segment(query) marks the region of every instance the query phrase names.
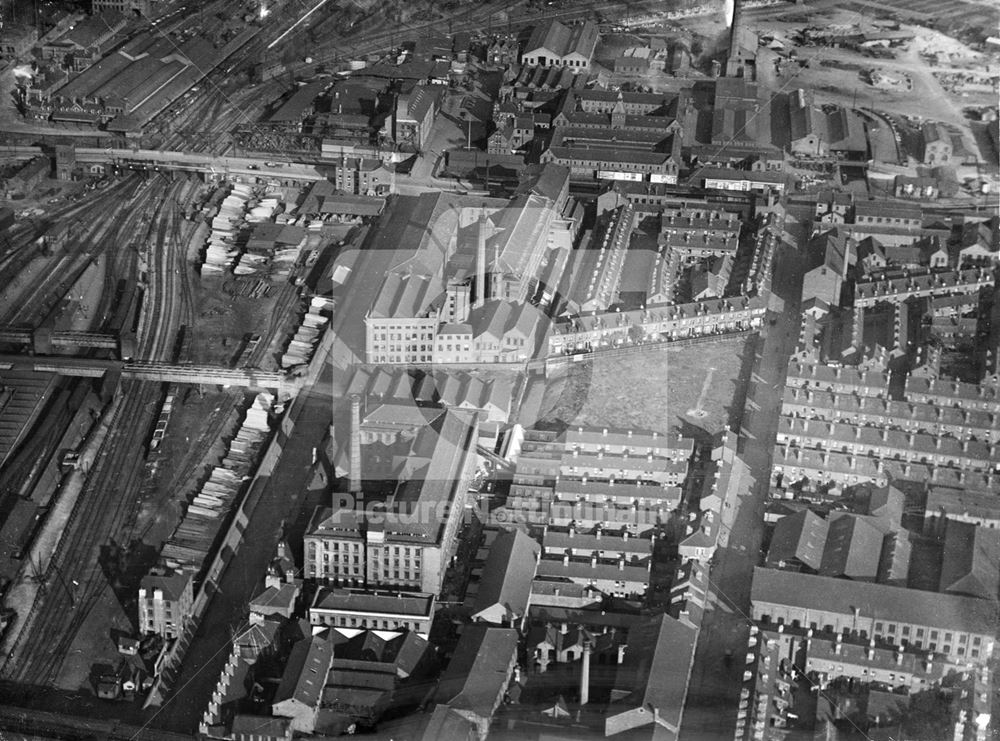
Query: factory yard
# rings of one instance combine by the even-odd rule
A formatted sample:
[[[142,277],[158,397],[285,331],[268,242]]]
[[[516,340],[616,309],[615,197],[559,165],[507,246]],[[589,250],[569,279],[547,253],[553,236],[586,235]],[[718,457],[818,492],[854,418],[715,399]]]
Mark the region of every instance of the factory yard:
[[[967,131],[968,123],[962,115],[961,107],[973,105],[996,105],[996,93],[973,88],[950,91],[943,88],[934,73],[968,70],[991,71],[982,55],[961,42],[938,31],[921,26],[902,24],[899,32],[913,34],[914,38],[877,56],[842,47],[801,45],[794,40],[796,34],[807,28],[835,29],[844,33],[879,33],[870,15],[843,8],[821,7],[806,13],[790,13],[785,10],[768,13],[763,10],[754,13],[750,26],[757,34],[777,40],[784,48],[775,50],[762,45],[758,54],[758,72],[762,78],[786,89],[802,88],[813,92],[816,102],[867,108],[951,123]],[[876,88],[868,82],[866,72],[876,69],[887,75],[911,80],[911,86],[902,85],[899,90]],[[801,60],[810,60],[807,67],[782,61],[782,72],[775,75],[775,60],[786,60],[791,53]],[[1000,75],[1000,68],[994,66],[993,72]]]
[[[570,365],[549,380],[540,408],[538,427],[609,426],[621,428],[632,427],[664,433],[680,433],[702,437],[719,434],[729,422],[734,412],[734,398],[739,387],[741,366],[748,345],[743,338],[714,340],[678,347],[662,347],[634,352],[610,353]]]

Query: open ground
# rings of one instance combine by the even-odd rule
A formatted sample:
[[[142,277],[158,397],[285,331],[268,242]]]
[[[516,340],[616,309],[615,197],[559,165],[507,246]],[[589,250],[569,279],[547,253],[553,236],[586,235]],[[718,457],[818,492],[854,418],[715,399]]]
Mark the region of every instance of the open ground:
[[[540,410],[538,426],[604,425],[622,428],[632,427],[667,433],[682,433],[702,437],[719,433],[728,423],[739,385],[739,377],[747,345],[745,339],[738,338],[678,347],[666,347],[648,351],[597,358],[572,365],[548,381]]]

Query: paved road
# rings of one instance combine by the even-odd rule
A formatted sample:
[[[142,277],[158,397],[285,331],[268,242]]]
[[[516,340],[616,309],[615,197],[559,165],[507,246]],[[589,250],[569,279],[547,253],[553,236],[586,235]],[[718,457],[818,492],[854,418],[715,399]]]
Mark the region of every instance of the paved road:
[[[278,540],[282,521],[295,519],[312,475],[311,464],[312,450],[324,436],[329,424],[332,386],[328,372],[303,393],[307,395],[293,431],[271,476],[259,480],[262,488],[259,502],[244,534],[243,543],[223,573],[208,609],[188,649],[180,674],[174,682],[175,689],[160,710],[148,720],[153,727],[183,733],[194,733],[228,656],[231,645],[231,630],[244,624],[249,601],[262,584],[265,572]]]
[[[775,326],[766,325],[756,349],[755,373],[747,396],[755,401],[744,417],[740,454],[748,465],[756,485],[736,502],[728,529],[722,533],[726,544],[719,549],[711,574],[710,608],[704,617],[692,674],[681,736],[682,741],[712,741],[733,736],[748,635],[752,570],[758,561],[763,531],[763,509],[767,497],[772,454],[788,361],[798,334],[802,269],[800,256],[794,248],[782,248],[776,256],[773,290],[785,302],[784,311],[776,316]],[[724,664],[726,650],[733,650],[734,660],[728,669]]]
[[[400,198],[393,206],[383,226],[363,247],[352,245],[346,249],[354,266],[332,323],[332,329],[341,341],[335,344],[325,371],[311,388],[307,390],[302,413],[272,475],[262,482],[261,499],[245,532],[243,544],[222,575],[218,589],[187,652],[180,675],[174,682],[175,691],[152,721],[154,727],[181,732],[191,732],[195,730],[228,655],[231,629],[245,620],[249,600],[260,587],[268,563],[278,539],[280,523],[296,521],[314,473],[311,464],[312,449],[320,445],[329,428],[332,410],[342,399],[347,367],[364,348],[364,318],[388,268],[412,252],[412,247],[401,248],[398,237],[404,227],[414,219],[418,199]]]

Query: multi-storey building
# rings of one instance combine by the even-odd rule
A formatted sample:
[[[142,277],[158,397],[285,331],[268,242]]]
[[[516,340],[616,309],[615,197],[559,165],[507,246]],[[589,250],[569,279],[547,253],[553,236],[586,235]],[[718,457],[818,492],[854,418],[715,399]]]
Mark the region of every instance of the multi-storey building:
[[[963,410],[974,410],[996,414],[1000,409],[1000,385],[993,383],[977,384],[951,380],[930,378],[911,374],[907,378],[904,390],[907,400],[916,403],[927,403],[957,407]]]
[[[751,626],[751,645],[742,696],[747,700],[746,709],[739,712],[735,739],[739,741],[781,741],[805,722],[811,725],[812,717],[803,716],[803,708],[793,690],[798,678],[804,677],[810,686],[819,690],[821,706],[816,713],[817,732],[832,733],[836,714],[821,710],[824,703],[834,707],[855,701],[858,709],[852,722],[865,724],[870,733],[898,728],[904,724],[913,694],[938,690],[947,692],[952,698],[936,721],[948,737],[965,741],[986,741],[982,712],[988,713],[989,668],[950,660],[931,651],[874,640],[866,641],[807,628],[795,628],[783,623],[776,628]]]
[[[887,427],[871,427],[849,421],[835,422],[804,419],[783,416],[778,419],[777,444],[825,451],[846,453],[878,459],[917,462],[942,466],[953,466],[971,471],[992,471],[1000,464],[1000,451],[997,444],[979,440],[962,440],[929,433],[894,430]]]
[[[141,581],[138,593],[139,622],[140,630],[144,633],[154,633],[169,639],[179,637],[183,632],[187,619],[191,616],[194,599],[193,592],[193,574],[187,571],[162,570],[164,571],[148,573]]]
[[[951,487],[989,488],[1000,481],[1000,475],[989,472],[967,471],[950,465],[882,459],[850,453],[822,451],[780,444],[775,450],[771,484],[784,486],[804,480],[820,484],[850,485],[869,482],[884,486],[891,480],[898,479]]]
[[[681,486],[687,474],[689,460],[693,452],[693,440],[677,436],[665,436],[654,432],[577,428],[562,432],[529,430],[525,434],[504,516],[536,524],[567,528],[573,526],[575,533],[598,527],[619,531],[625,526],[632,535],[645,533],[668,517],[681,501]]]
[[[788,367],[786,386],[790,388],[810,389],[826,391],[842,394],[854,394],[859,396],[888,397],[889,374],[882,370],[868,370],[852,367],[829,366],[817,363],[794,361]]]
[[[435,119],[440,110],[443,91],[439,85],[416,85],[407,92],[398,94],[391,118],[386,123],[392,127],[386,131],[397,144],[411,148],[418,152],[422,151],[430,137]]]
[[[308,612],[309,622],[315,626],[414,632],[425,637],[429,634],[436,608],[435,595],[416,592],[408,592],[329,588],[321,587],[317,592]]]
[[[575,177],[583,179],[620,180],[672,184],[676,183],[681,161],[681,136],[679,125],[661,130],[604,128],[556,125],[549,146],[542,154],[540,160],[544,163],[553,163],[567,167]]]
[[[956,271],[926,272],[908,272],[900,277],[868,278],[857,281],[855,285],[855,305],[861,307],[870,307],[880,302],[901,303],[911,299],[939,297],[963,294],[974,294],[985,288],[991,288],[995,282],[993,271],[981,268]]]
[[[387,249],[403,244],[417,244],[412,256],[390,269],[366,317],[366,357],[369,363],[403,363],[522,362],[534,356],[545,318],[532,302],[559,283],[578,223],[563,216],[568,204],[568,172],[561,168],[547,168],[530,188],[510,201],[482,198],[473,201],[443,194],[421,195],[418,210],[394,213],[379,234]]]
[[[304,537],[305,564],[304,575],[308,578],[338,582],[343,585],[374,587],[390,586],[439,594],[449,558],[455,547],[455,535],[463,516],[466,497],[475,469],[478,414],[462,410],[448,410],[416,435],[402,467],[396,474],[397,483],[386,501],[379,503],[356,501],[357,508],[317,508]]]
[[[664,209],[661,218],[659,242],[663,248],[675,252],[685,260],[697,260],[707,257],[730,255],[735,255],[738,246],[741,224],[737,214],[716,208],[710,208],[695,210],[668,207]]]
[[[929,401],[893,400],[887,398],[861,395],[849,390],[840,392],[803,386],[798,388],[790,387],[785,389],[782,410],[783,415],[819,420],[848,421],[860,425],[898,429],[907,432],[924,432],[937,436],[948,435],[960,440],[977,439],[994,444],[1000,441],[1000,413],[992,409],[978,409],[971,405],[967,408],[935,399]]]
[[[767,302],[761,296],[711,300],[681,304],[647,306],[646,309],[577,316],[554,323],[549,334],[549,355],[558,355],[585,352],[643,341],[664,341],[732,332],[746,331],[759,327],[766,311]]]
[[[363,157],[349,157],[343,156],[339,162],[324,166],[330,180],[337,190],[350,194],[374,196],[384,196],[395,192],[395,170],[378,159]]]
[[[881,641],[891,645],[930,651],[954,664],[985,664],[993,655],[996,629],[1000,615],[996,601],[910,589],[880,584],[757,567],[754,571],[751,599],[752,618],[770,629],[784,624],[794,629],[810,629],[830,635],[843,634],[845,638]]]
[[[565,554],[560,557],[544,556],[539,560],[536,574],[540,577],[567,581],[595,589],[605,594],[626,598],[638,598],[645,594],[648,584],[652,559],[633,554],[629,557],[622,555],[613,558],[598,556],[596,552],[588,557],[578,557]]]

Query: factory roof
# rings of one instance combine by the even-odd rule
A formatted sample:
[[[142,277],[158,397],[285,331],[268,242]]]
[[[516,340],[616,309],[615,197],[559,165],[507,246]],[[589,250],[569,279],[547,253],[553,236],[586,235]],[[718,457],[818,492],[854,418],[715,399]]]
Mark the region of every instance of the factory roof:
[[[293,646],[280,682],[274,696],[273,703],[278,704],[288,700],[294,700],[309,708],[317,708],[333,658],[335,644],[323,635],[315,635],[299,641]]]
[[[598,39],[598,28],[593,22],[589,21],[571,26],[566,25],[556,20],[552,19],[535,26],[524,48],[525,54],[541,49],[547,50],[560,57],[564,57],[574,53],[579,54],[589,59],[593,55]]]
[[[644,719],[633,721],[633,727],[655,724],[653,737],[661,741],[671,741],[678,738],[698,632],[694,628],[667,615],[661,615],[630,628],[624,658],[615,675],[613,700],[608,707],[606,725],[608,729],[615,727],[614,716],[639,708],[646,711]]]
[[[465,625],[454,653],[438,684],[434,697],[435,701],[448,704],[455,709],[469,711],[482,718],[490,718],[508,680],[511,667],[516,658],[518,642],[518,632],[512,629],[474,625]]]
[[[1000,599],[1000,530],[978,526],[972,523],[948,520],[946,526],[940,589],[944,592],[966,595],[994,601]]]
[[[766,560],[768,566],[779,567],[783,564],[796,560],[813,570],[818,571],[821,563],[828,529],[827,521],[813,512],[807,509],[782,518],[776,523]]]
[[[475,609],[477,613],[498,605],[513,615],[523,616],[527,609],[538,556],[540,549],[537,542],[520,530],[511,530],[499,534],[490,547],[475,602]]]
[[[881,620],[993,635],[1000,618],[997,603],[968,597],[931,592],[860,581],[756,567],[754,571],[751,596],[752,602],[782,605],[824,613],[852,615],[857,607],[864,615],[869,617],[875,608]]]
[[[926,516],[951,515],[1000,521],[1000,501],[993,492],[979,492],[962,489],[951,489],[943,487],[929,487],[925,508]]]

